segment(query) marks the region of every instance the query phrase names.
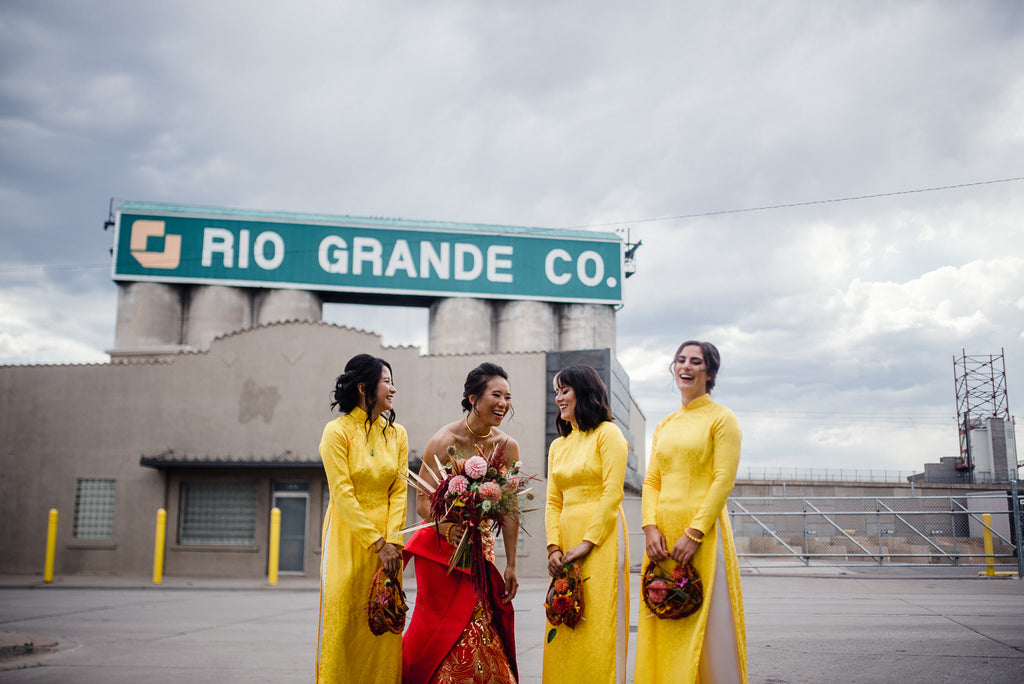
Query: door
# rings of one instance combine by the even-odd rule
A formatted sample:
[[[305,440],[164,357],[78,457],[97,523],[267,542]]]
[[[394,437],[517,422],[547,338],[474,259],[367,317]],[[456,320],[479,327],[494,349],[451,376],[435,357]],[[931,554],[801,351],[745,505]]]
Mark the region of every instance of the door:
[[[305,483],[276,483],[273,500],[273,506],[281,510],[281,520],[279,562],[279,573],[304,573],[305,562],[308,503],[308,487]]]

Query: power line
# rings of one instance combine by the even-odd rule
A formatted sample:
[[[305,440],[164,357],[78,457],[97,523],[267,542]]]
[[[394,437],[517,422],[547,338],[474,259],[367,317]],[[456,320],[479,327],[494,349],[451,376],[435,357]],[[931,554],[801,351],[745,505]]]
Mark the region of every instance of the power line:
[[[1024,176],[1009,178],[951,185],[847,197],[746,208],[721,210],[662,217],[646,218],[600,223],[583,224],[563,227],[569,229],[594,228],[630,224],[679,220],[695,218],[762,211],[807,206],[863,200],[963,188],[1024,180]]]
[[[0,266],[0,273],[11,273],[33,271],[44,271],[42,272],[55,271],[86,270],[103,268],[110,269],[111,264],[109,263],[89,264],[76,264],[54,265],[39,264],[16,266]]]
[[[839,413],[828,415],[808,413],[790,413],[777,415],[768,412],[752,411],[744,411],[740,409],[735,409],[735,413],[742,418],[761,421],[778,421],[784,423],[809,423],[821,426],[836,426],[856,424],[878,425],[915,426],[947,426],[956,431],[956,422],[955,417],[942,417],[938,415],[868,415],[846,414]]]
[[[566,229],[579,229],[618,226],[628,223],[633,224],[676,220],[752,212],[862,200],[939,191],[1019,181],[1024,180],[1024,176],[1009,178],[899,191],[829,199],[761,206],[748,208],[720,210],[661,217],[643,218],[610,222],[582,224],[562,227]],[[40,270],[42,271],[79,270],[109,268],[109,264],[38,265],[0,266],[0,273],[9,273]]]

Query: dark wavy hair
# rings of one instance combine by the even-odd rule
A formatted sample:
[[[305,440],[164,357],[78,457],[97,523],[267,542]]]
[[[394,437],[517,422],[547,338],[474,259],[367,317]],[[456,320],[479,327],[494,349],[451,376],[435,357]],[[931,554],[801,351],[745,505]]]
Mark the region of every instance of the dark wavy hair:
[[[376,404],[377,389],[384,366],[394,374],[390,364],[383,359],[366,354],[358,354],[350,359],[346,365],[343,373],[336,378],[336,385],[332,395],[331,408],[347,414],[360,404],[360,397],[364,400],[367,408],[366,431],[368,436],[372,427],[372,417]],[[388,427],[392,429],[397,415],[392,408],[380,414],[388,421],[384,428],[385,441]],[[364,383],[363,393],[359,389],[359,383]]]
[[[506,371],[500,366],[491,362],[483,362],[468,373],[464,385],[464,390],[461,405],[464,413],[468,413],[473,409],[475,404],[469,401],[469,396],[476,396],[477,402],[486,389],[487,385],[493,377],[500,377],[508,381],[509,377]],[[509,416],[514,415],[514,409],[510,403],[509,408]]]
[[[719,351],[715,345],[709,342],[689,340],[682,343],[678,348],[673,357],[669,367],[670,373],[675,374],[674,367],[679,356],[683,349],[688,346],[697,346],[701,348],[705,366],[708,377],[706,387],[709,394],[715,385],[717,374],[721,366],[721,357]]]
[[[566,386],[573,388],[576,398],[576,405],[574,411],[574,417],[581,432],[588,432],[599,427],[601,423],[614,420],[606,388],[598,373],[591,366],[577,365],[560,370],[554,377],[553,384],[555,388]],[[555,420],[556,432],[564,438],[572,432],[573,426],[556,414]]]

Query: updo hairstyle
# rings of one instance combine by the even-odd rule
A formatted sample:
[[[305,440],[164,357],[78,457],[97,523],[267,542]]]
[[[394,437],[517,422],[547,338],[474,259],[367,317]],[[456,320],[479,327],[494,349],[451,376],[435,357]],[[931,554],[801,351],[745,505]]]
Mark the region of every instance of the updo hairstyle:
[[[337,408],[339,412],[347,414],[360,405],[360,398],[365,402],[367,415],[366,422],[366,431],[368,435],[372,426],[372,417],[377,401],[377,390],[384,366],[393,373],[390,364],[383,359],[366,354],[358,354],[350,359],[346,365],[343,373],[336,378],[336,387],[332,394],[331,409]],[[381,413],[387,423],[384,428],[385,440],[388,427],[392,429],[397,415],[392,408]],[[364,383],[363,393],[359,389],[359,383]]]
[[[714,344],[708,342],[689,340],[681,344],[675,353],[670,364],[670,373],[675,373],[674,367],[679,356],[683,349],[688,346],[697,346],[701,348],[707,375],[707,381],[706,388],[709,393],[713,389],[717,375],[721,365],[721,359],[719,351]]]
[[[508,381],[509,377],[506,371],[500,366],[491,362],[484,362],[469,372],[464,383],[464,390],[461,405],[464,412],[468,414],[474,407],[474,403],[470,402],[469,396],[475,396],[478,402],[486,389],[492,377],[500,377]],[[514,415],[514,408],[509,404],[509,416]]]

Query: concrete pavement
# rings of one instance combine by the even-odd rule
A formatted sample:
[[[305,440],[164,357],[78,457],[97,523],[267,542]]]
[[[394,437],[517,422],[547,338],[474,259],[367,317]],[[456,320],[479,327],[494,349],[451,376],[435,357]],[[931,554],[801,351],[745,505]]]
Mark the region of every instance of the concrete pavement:
[[[312,680],[318,597],[316,579],[283,577],[275,588],[259,580],[168,578],[157,588],[145,578],[59,577],[48,586],[38,577],[0,577],[0,682],[24,683],[59,682],[308,682]],[[776,684],[960,682],[1017,683],[1024,681],[1024,582],[1014,579],[981,579],[974,568],[884,568],[850,569],[792,568],[743,574],[751,684]],[[524,580],[516,604],[518,662],[524,683],[540,683],[544,633],[543,596],[547,583],[541,578]],[[632,582],[630,671],[635,640],[638,576]],[[414,580],[408,576],[407,595],[415,601]]]

